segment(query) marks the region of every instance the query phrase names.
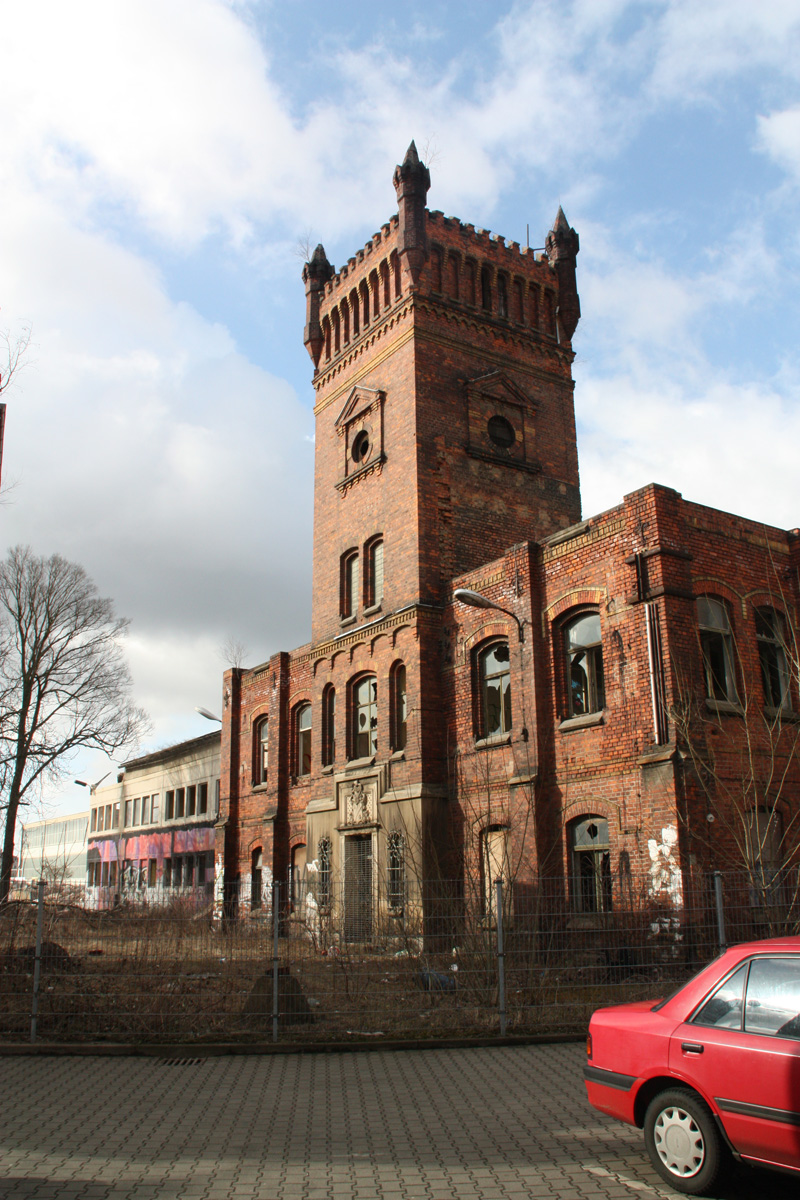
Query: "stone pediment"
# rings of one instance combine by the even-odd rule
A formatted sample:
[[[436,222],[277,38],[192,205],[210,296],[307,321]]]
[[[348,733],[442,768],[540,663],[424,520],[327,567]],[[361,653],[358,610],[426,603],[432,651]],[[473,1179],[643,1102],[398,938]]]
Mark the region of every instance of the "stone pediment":
[[[467,453],[474,458],[537,473],[541,467],[535,456],[535,420],[537,404],[504,370],[498,370],[464,382],[468,430]]]

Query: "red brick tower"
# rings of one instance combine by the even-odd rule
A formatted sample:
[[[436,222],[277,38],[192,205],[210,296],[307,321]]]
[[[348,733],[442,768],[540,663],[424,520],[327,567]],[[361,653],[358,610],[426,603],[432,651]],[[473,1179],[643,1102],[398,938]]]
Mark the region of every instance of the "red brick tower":
[[[490,559],[520,540],[537,540],[581,519],[570,342],[580,314],[574,271],[579,239],[560,211],[543,256],[424,207],[431,179],[413,144],[393,175],[400,211],[335,274],[320,245],[304,271],[307,299],[305,341],[315,367],[316,439],[313,642],[339,632],[343,612],[340,559],[380,533],[385,543],[385,610],[416,601],[440,603],[443,582]]]

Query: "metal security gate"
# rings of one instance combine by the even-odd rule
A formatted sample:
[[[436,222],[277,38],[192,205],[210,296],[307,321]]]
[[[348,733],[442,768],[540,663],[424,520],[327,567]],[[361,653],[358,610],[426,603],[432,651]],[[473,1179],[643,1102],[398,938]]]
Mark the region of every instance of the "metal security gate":
[[[373,887],[372,856],[372,835],[349,836],[345,840],[345,895],[344,934],[346,942],[369,942],[372,937]]]

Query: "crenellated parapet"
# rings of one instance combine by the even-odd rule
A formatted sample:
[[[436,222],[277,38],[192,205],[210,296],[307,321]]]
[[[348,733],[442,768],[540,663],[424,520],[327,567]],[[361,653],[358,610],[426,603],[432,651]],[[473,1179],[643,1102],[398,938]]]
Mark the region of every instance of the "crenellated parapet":
[[[469,314],[471,319],[546,343],[569,346],[581,312],[574,273],[579,237],[567,223],[561,208],[545,248],[534,250],[424,206],[431,177],[412,144],[402,165],[396,168],[394,178],[400,209],[336,272],[319,245],[303,273],[307,297],[306,343],[317,374],[371,335],[405,305],[420,298]]]

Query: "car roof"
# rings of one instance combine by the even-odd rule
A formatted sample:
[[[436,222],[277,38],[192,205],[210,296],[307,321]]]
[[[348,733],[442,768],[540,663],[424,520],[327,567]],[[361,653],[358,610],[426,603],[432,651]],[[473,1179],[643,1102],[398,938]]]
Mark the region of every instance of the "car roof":
[[[800,935],[796,935],[731,944],[726,948],[730,952],[735,952],[743,957],[753,953],[781,951],[786,952],[800,952]]]

